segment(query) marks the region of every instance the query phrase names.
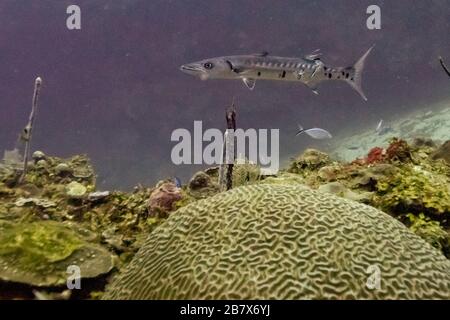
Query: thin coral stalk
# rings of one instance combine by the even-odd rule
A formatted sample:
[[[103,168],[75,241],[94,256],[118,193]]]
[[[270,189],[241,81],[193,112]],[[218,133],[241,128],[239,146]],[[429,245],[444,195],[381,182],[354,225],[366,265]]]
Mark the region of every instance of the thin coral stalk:
[[[442,67],[448,76],[450,77],[450,71],[445,64],[442,57],[439,57],[439,60]]]
[[[23,138],[25,142],[25,147],[23,163],[23,169],[22,174],[19,180],[19,184],[23,182],[26,176],[28,167],[28,162],[30,155],[32,132],[35,116],[37,108],[38,101],[42,80],[39,76],[35,80],[34,91],[32,101],[32,107],[28,122],[24,129],[23,134]]]
[[[219,185],[221,191],[228,190],[232,189],[232,177],[234,162],[234,133],[236,129],[236,111],[233,97],[232,105],[226,111],[227,129],[224,136],[224,142],[223,146],[222,163],[219,172]]]

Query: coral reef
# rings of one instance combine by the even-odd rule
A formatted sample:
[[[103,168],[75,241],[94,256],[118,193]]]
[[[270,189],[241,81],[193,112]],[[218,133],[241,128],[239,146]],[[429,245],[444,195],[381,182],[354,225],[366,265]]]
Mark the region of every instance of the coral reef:
[[[261,176],[259,167],[246,160],[233,165],[233,191],[220,192],[217,166],[197,172],[185,187],[164,179],[153,187],[136,187],[132,193],[96,190],[94,170],[87,156],[79,155],[66,159],[50,156],[40,151],[33,152],[24,181],[18,184],[23,160],[17,150],[6,152],[0,167],[0,286],[7,286],[20,297],[43,299],[101,298],[105,286],[116,273],[121,273],[104,298],[131,297],[280,298],[381,298],[442,297],[448,288],[448,262],[438,257],[440,251],[450,259],[450,165],[446,160],[448,153],[448,141],[440,146],[429,138],[415,138],[411,144],[393,137],[386,146],[376,146],[365,156],[349,162],[339,162],[320,150],[308,149],[292,161],[289,167],[272,176]],[[393,261],[401,282],[389,279],[382,291],[369,291],[353,282],[363,283],[364,269],[370,261],[379,265],[384,274],[393,274],[385,265]],[[82,293],[67,292],[63,286],[69,264],[81,265],[84,284]],[[140,278],[149,271],[143,270],[139,259],[149,261],[146,267],[179,254],[177,265],[169,265],[163,274],[155,269],[150,278]],[[291,265],[303,267],[315,263],[332,271],[311,275],[307,269],[300,275],[292,271]],[[421,281],[434,278],[442,282],[439,290],[436,283],[420,285],[420,290],[408,290],[412,285],[407,278],[413,276]],[[165,277],[178,270],[183,280]],[[420,265],[421,258],[437,262],[426,266]],[[239,274],[248,282],[237,282]],[[128,283],[123,279],[132,279],[140,284]],[[0,299],[7,292],[0,290]],[[405,265],[396,264],[401,258]]]
[[[82,279],[98,277],[100,275],[108,273],[113,267],[113,255],[101,246],[89,242],[85,235],[77,234],[66,225],[58,222],[46,221],[42,222],[22,223],[15,224],[0,223],[0,279],[4,281],[12,281],[37,286],[58,286],[65,285],[67,280],[67,267],[76,264],[81,270],[80,275]]]
[[[260,171],[260,167],[257,165],[252,163],[247,160],[243,160],[236,163],[233,172],[233,188],[240,186],[252,184],[261,179]]]
[[[405,166],[395,175],[379,180],[376,186],[377,195],[374,201],[376,206],[383,208],[387,212],[403,213],[412,212],[417,213],[424,212],[428,215],[450,215],[450,185],[449,179],[416,166],[411,167]]]
[[[210,197],[220,192],[219,181],[219,167],[213,167],[205,170],[197,172],[191,179],[188,184],[187,190],[188,196],[196,200]],[[232,180],[232,184],[233,188],[244,185],[248,185],[256,182],[262,179],[260,172],[260,167],[247,161],[249,160],[244,159],[236,162],[233,167]],[[192,201],[183,201],[184,205]]]
[[[422,138],[414,139],[411,146],[404,140],[393,137],[387,147],[375,147],[370,150],[366,157],[357,159],[348,163],[340,163],[332,160],[325,154],[317,150],[309,149],[292,161],[288,171],[302,179],[302,183],[320,191],[330,193],[375,207],[389,214],[409,226],[411,220],[406,216],[411,213],[417,217],[422,214],[428,219],[428,223],[438,223],[441,230],[446,233],[445,239],[441,241],[442,245],[438,247],[450,258],[446,243],[450,241],[450,165],[435,155],[445,154],[447,142],[439,147],[430,139]],[[431,236],[427,236],[416,228],[411,229],[435,246],[435,242]],[[444,234],[436,228],[428,228],[428,233],[436,231],[436,237],[441,238]],[[280,176],[285,175],[284,171]]]
[[[151,194],[149,198],[149,215],[152,217],[157,217],[162,218],[168,216],[169,212],[175,209],[175,202],[180,201],[182,197],[181,189],[176,186],[173,182],[163,181],[158,183],[155,189]]]
[[[394,161],[402,162],[406,162],[413,159],[412,158],[411,151],[406,141],[395,137],[390,140],[390,142],[388,147],[386,150],[386,159],[391,162],[396,162]]]
[[[327,154],[315,149],[306,149],[302,154],[292,161],[290,167],[288,171],[294,173],[301,173],[312,170],[316,170],[322,167],[331,163],[329,156]]]
[[[329,150],[332,157],[347,162],[351,162],[356,158],[360,158],[366,155],[369,150],[375,147],[385,147],[393,137],[398,137],[406,141],[410,142],[412,147],[416,147],[415,143],[411,143],[417,138],[417,142],[439,144],[449,139],[450,117],[450,109],[449,102],[444,100],[440,102],[428,105],[426,109],[419,109],[410,113],[392,115],[391,117],[384,119],[384,123],[389,123],[390,131],[383,134],[378,134],[374,131],[380,119],[374,119],[373,123],[364,122],[360,123],[360,127],[355,123],[347,129],[343,129],[340,134],[335,136],[331,143]],[[433,148],[436,146],[428,145]]]
[[[148,202],[152,189],[138,188],[132,193],[101,191],[95,191],[95,174],[88,158],[82,155],[65,159],[49,156],[40,151],[35,151],[32,156],[25,179],[21,184],[17,184],[20,156],[6,152],[7,159],[0,164],[0,252],[0,283],[4,282],[14,289],[15,284],[24,283],[30,286],[21,289],[30,291],[37,287],[49,288],[58,287],[65,283],[67,276],[66,269],[69,264],[77,264],[81,269],[82,280],[108,274],[128,263],[145,238],[163,219],[159,217],[149,218]],[[89,297],[90,292],[85,292],[84,297]],[[28,297],[31,292],[22,293]],[[51,294],[58,296],[57,291]]]
[[[156,229],[126,268],[107,289],[104,299],[356,299],[447,299],[450,295],[450,262],[441,253],[387,214],[371,207],[320,192],[314,191],[300,185],[259,184],[237,188],[217,195],[209,199],[200,200],[180,209]],[[374,266],[378,267],[382,275],[382,284],[380,290],[371,290],[366,284],[370,275],[367,270]]]
[[[188,187],[188,191],[189,195],[196,199],[200,199],[209,197],[219,192],[220,190],[218,182],[218,167],[217,170],[210,170],[209,174],[205,172],[200,171],[195,174],[194,175],[189,182]]]
[[[373,147],[369,152],[365,161],[366,164],[371,164],[383,161],[383,160],[385,156],[385,150],[379,147]]]
[[[434,221],[427,217],[422,213],[418,214],[420,215],[408,214],[406,215],[409,220],[409,225],[410,230],[424,239],[433,246],[438,249],[441,250],[448,256],[450,249],[450,240],[447,232],[443,229],[438,221]]]
[[[450,163],[450,139],[443,144],[434,152],[433,151],[432,157],[434,160],[441,159],[445,160],[449,165]]]

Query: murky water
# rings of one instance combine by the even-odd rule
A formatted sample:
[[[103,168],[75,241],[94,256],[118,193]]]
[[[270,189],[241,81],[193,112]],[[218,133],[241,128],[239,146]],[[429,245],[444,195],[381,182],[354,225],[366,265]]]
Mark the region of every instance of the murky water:
[[[124,0],[32,1],[0,0],[0,151],[6,155],[0,165],[0,298],[53,299],[106,298],[171,299],[217,298],[264,299],[449,298],[450,145],[450,58],[450,4],[448,0],[413,1],[331,0],[221,0]],[[225,129],[236,129],[235,149],[222,146]],[[225,151],[236,151],[229,158],[243,160],[239,165],[218,167]],[[109,276],[119,271],[126,273],[110,286]],[[313,266],[318,274],[290,266]],[[300,284],[284,291],[287,280]],[[390,287],[380,291],[376,281]]]
[[[117,1],[78,1],[81,12],[81,29],[69,30],[66,25],[70,15],[65,12],[71,3],[65,1],[23,2],[5,0],[0,3],[0,23],[2,31],[0,46],[2,71],[0,75],[1,96],[0,149],[11,149],[28,118],[34,78],[38,75],[44,79],[39,109],[34,130],[33,149],[64,156],[80,153],[88,153],[99,173],[98,183],[107,188],[130,189],[138,183],[150,184],[167,177],[178,176],[185,181],[198,167],[173,165],[170,156],[174,143],[170,141],[172,131],[177,128],[193,129],[193,120],[202,120],[205,128],[225,128],[225,108],[235,96],[238,109],[237,124],[239,128],[280,128],[280,155],[284,160],[310,146],[328,148],[327,142],[295,136],[298,122],[306,127],[323,127],[335,135],[355,126],[373,126],[379,119],[409,112],[435,102],[449,98],[448,81],[437,59],[440,54],[450,60],[450,46],[448,38],[450,7],[446,1],[417,2],[403,1],[377,1],[381,11],[381,29],[369,30],[366,24],[371,15],[366,12],[372,1],[283,1],[275,5],[270,1]],[[366,103],[345,83],[326,83],[320,86],[318,97],[300,83],[259,81],[252,92],[240,82],[221,80],[199,81],[179,71],[179,65],[216,56],[248,54],[266,51],[275,56],[302,57],[320,48],[323,62],[334,66],[351,66],[371,45],[375,45],[363,73],[363,88],[368,98]]]

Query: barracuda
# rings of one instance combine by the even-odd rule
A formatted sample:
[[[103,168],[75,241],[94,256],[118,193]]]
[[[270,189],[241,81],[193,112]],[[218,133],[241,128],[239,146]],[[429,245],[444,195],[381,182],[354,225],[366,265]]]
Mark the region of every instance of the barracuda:
[[[360,94],[363,99],[367,100],[361,86],[361,81],[362,73],[366,59],[373,47],[371,47],[353,66],[347,67],[332,67],[324,64],[320,59],[320,54],[316,51],[302,58],[294,58],[271,56],[266,52],[258,54],[229,56],[218,57],[187,64],[181,66],[180,70],[188,74],[196,76],[203,80],[212,79],[241,79],[250,90],[254,89],[257,80],[294,81],[303,83],[307,86],[316,94],[318,94],[317,86],[320,82],[327,81],[345,81]]]

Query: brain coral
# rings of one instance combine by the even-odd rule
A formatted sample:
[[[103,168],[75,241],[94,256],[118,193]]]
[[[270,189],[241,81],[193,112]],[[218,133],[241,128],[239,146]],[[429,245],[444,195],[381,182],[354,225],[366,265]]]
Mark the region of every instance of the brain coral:
[[[355,299],[371,299],[450,298],[450,262],[435,249],[388,215],[371,207],[331,195],[310,190],[304,187],[279,184],[261,184],[237,188],[191,204],[178,210],[167,221],[154,231],[124,272],[115,279],[106,292],[104,299]],[[379,289],[367,284],[373,283],[374,270],[378,270],[381,278]]]

